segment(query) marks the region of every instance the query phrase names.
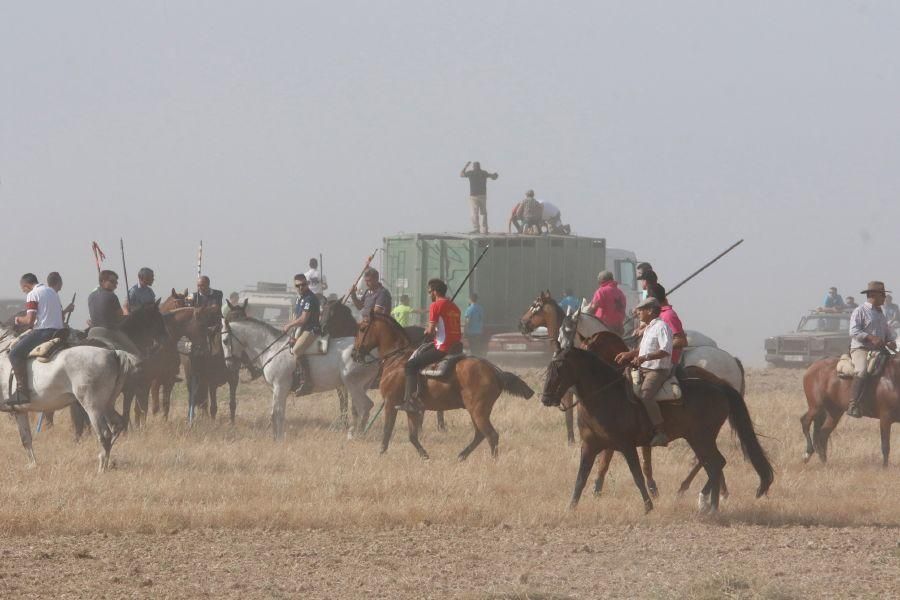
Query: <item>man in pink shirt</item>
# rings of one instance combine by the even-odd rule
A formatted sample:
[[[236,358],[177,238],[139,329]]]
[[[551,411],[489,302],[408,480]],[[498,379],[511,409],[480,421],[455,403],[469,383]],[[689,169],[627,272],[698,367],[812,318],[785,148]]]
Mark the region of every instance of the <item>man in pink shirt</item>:
[[[626,298],[624,294],[619,288],[610,271],[601,271],[598,275],[599,286],[594,295],[589,310],[608,328],[622,337],[624,334],[624,323],[626,315]]]
[[[665,322],[670,328],[673,334],[673,340],[672,363],[673,367],[677,367],[680,363],[683,348],[687,346],[687,339],[683,325],[679,317],[667,300],[665,288],[657,282],[648,286],[648,297],[657,299],[661,306],[659,318]]]

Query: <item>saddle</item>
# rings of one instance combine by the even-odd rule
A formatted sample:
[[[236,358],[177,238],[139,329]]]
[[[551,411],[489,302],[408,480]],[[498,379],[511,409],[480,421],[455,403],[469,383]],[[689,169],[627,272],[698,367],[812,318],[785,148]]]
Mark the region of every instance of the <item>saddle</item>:
[[[841,355],[835,368],[838,377],[842,379],[852,379],[857,375],[849,353]],[[882,353],[879,351],[869,351],[867,362],[867,376],[872,377],[879,376],[887,360],[881,359]]]
[[[671,375],[667,378],[654,398],[655,402],[664,402],[681,404],[683,396],[676,372],[674,370]],[[639,369],[629,369],[629,375],[632,385],[632,400],[638,402],[640,390],[643,379],[642,375]]]
[[[427,366],[420,371],[422,376],[432,378],[443,378],[448,376],[453,373],[456,364],[461,360],[467,357],[466,353],[461,353],[448,354],[445,358],[438,362]]]
[[[107,348],[108,346],[100,340],[84,338],[78,339],[78,336],[70,336],[70,329],[67,328],[58,330],[54,337],[49,340],[38,345],[29,353],[28,358],[37,360],[38,362],[47,363],[53,359],[61,352],[67,349],[81,346],[85,346]]]

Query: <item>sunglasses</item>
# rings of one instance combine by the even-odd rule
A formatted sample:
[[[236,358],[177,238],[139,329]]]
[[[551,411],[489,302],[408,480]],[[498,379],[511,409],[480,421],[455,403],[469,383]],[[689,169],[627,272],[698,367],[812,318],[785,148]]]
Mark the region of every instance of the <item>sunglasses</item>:
[[[296,283],[295,286],[296,288],[307,287],[308,287],[308,282],[303,282],[301,283]]]

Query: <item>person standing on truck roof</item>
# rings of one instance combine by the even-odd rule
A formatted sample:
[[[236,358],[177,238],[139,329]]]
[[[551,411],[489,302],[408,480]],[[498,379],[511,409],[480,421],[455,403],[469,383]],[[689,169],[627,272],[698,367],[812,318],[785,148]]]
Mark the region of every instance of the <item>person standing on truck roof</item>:
[[[468,161],[460,173],[460,177],[469,178],[470,192],[470,198],[472,225],[473,229],[470,233],[477,234],[479,233],[488,234],[486,203],[486,183],[487,179],[495,180],[499,177],[498,173],[490,173],[482,169],[478,161],[473,162]],[[472,170],[467,170],[471,164]]]
[[[823,308],[832,311],[843,311],[845,308],[844,300],[838,292],[837,287],[830,287],[823,301]]]
[[[307,280],[309,286],[309,290],[318,297],[320,304],[324,304],[325,300],[324,291],[328,289],[327,282],[319,269],[318,259],[312,257],[309,261],[309,269],[304,274]]]
[[[626,298],[623,292],[618,288],[618,284],[614,279],[612,272],[605,270],[598,273],[598,280],[599,286],[594,295],[591,303],[588,312],[595,315],[607,328],[621,336],[624,336],[624,323],[626,315]]]

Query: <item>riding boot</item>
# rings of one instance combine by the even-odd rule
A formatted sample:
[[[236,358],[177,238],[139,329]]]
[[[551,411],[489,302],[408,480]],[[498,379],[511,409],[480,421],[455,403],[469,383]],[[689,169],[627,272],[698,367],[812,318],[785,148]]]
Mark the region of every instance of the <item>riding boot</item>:
[[[30,393],[27,387],[27,370],[25,366],[16,365],[12,367],[13,372],[15,377],[17,386],[15,392],[5,404],[9,406],[23,405],[31,402]]]
[[[851,387],[850,400],[846,414],[851,417],[855,418],[859,418],[862,416],[860,408],[860,404],[865,391],[866,383],[866,379],[858,376],[853,379]]]
[[[663,425],[654,426],[654,435],[650,442],[650,447],[658,446],[662,446],[664,447],[668,445],[670,439],[664,430]]]
[[[300,355],[296,361],[296,368],[294,374],[294,383],[293,388],[296,396],[302,396],[311,393],[313,387],[309,373],[307,360],[305,355]]]
[[[424,408],[418,397],[418,377],[407,375],[405,382],[405,387],[404,402],[400,405],[396,407],[399,410],[415,413],[419,413],[424,412]]]

